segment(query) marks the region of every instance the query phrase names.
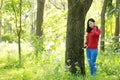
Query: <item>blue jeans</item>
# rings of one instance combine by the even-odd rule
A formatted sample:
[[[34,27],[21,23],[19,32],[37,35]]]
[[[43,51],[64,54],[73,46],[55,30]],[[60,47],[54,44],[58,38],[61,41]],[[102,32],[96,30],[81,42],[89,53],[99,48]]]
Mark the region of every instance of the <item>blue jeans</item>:
[[[98,54],[98,49],[96,49],[86,48],[86,53],[89,65],[90,69],[90,71],[91,75],[95,75],[96,71],[96,58]]]

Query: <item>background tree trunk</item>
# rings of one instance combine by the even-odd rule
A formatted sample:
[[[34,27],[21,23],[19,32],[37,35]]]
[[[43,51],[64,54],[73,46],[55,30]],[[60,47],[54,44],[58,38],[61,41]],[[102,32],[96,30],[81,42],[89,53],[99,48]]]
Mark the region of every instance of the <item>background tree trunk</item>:
[[[116,17],[116,21],[115,32],[114,37],[115,35],[115,43],[118,42],[119,42],[119,37],[118,37],[120,33],[120,0],[116,0],[116,8],[118,11],[118,13]]]
[[[118,33],[119,31],[118,36],[119,36],[118,40],[119,42],[120,36],[120,0],[119,2],[119,29]]]
[[[35,9],[34,9],[37,1],[33,0],[32,1],[33,5],[32,10],[32,20],[31,27],[30,34],[34,34],[35,32],[36,24],[35,26],[36,22],[35,24],[36,20],[35,18],[36,14]]]
[[[83,75],[85,75],[85,71],[84,58],[84,50],[82,49],[84,42],[84,25],[86,14],[90,7],[92,2],[92,0],[85,1],[81,0],[68,0],[68,15],[67,26],[66,41],[66,54],[65,58],[66,66],[71,66],[69,70],[70,70],[71,73],[75,74],[77,73],[77,69],[80,68],[82,76]]]
[[[119,42],[120,36],[120,0],[118,0],[118,8],[119,12],[118,10],[119,20],[119,28],[118,26],[119,31],[117,32],[119,32],[118,35],[119,36],[118,40]]]
[[[1,42],[2,35],[1,35],[2,23],[2,10],[3,0],[1,0],[0,5],[0,40]]]
[[[99,48],[103,51],[104,51],[105,43],[104,38],[105,40],[105,15],[107,3],[107,0],[104,0],[104,3],[102,8],[101,17],[101,30],[102,28],[101,40],[100,47],[102,48]]]
[[[22,24],[21,21],[22,9],[22,0],[20,0],[20,14],[19,12],[20,19],[19,17],[20,21],[19,19],[20,23],[19,21],[20,24],[18,32],[18,45],[19,57],[19,65],[21,66],[22,65],[21,56],[21,40],[20,42],[21,36],[22,27],[21,24]]]
[[[37,0],[37,22],[36,35],[40,37],[40,35],[41,37],[43,33],[42,28],[43,19],[44,9],[45,0]]]

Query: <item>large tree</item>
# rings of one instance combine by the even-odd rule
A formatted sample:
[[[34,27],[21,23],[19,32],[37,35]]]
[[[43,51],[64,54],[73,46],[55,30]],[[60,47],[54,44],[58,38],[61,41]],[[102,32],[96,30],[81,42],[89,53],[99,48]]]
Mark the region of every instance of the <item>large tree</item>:
[[[105,35],[105,16],[107,3],[108,0],[104,0],[104,1],[101,13],[101,27],[102,31],[101,38],[101,50],[104,51],[104,48],[105,44],[104,46],[105,42],[104,43]]]
[[[41,37],[43,33],[42,28],[43,19],[44,9],[45,0],[37,0],[37,24],[36,28],[37,26],[36,31],[36,35],[40,37],[40,35]]]
[[[76,71],[80,69],[81,72],[79,72],[83,75],[85,75],[85,71],[84,56],[84,50],[81,48],[83,48],[84,40],[84,27],[85,19],[87,12],[89,9],[93,0],[68,0],[68,12],[67,25],[66,40],[66,56],[65,58],[66,66],[70,66],[69,70],[70,70],[71,73],[75,74],[78,72]]]

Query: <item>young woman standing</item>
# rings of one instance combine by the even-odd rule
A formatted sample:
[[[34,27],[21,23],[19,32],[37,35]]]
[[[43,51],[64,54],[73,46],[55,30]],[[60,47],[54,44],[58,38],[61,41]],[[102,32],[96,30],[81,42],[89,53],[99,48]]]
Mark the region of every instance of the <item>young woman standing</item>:
[[[87,22],[87,30],[86,28],[87,35],[87,39],[84,46],[86,47],[86,53],[89,65],[90,69],[90,71],[91,75],[95,75],[96,71],[96,60],[98,53],[98,47],[99,37],[101,32],[100,28],[99,30],[95,23],[95,20],[92,18],[90,18]]]

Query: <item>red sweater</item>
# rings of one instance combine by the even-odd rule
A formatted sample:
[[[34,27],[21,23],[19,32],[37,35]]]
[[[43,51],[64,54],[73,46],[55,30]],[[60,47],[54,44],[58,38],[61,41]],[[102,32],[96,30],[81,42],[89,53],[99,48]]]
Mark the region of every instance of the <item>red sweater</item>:
[[[99,28],[98,30],[96,26],[94,26],[92,31],[90,32],[88,32],[87,37],[87,39],[86,44],[88,48],[90,48],[94,49],[98,48],[99,37],[101,32],[101,31]]]

